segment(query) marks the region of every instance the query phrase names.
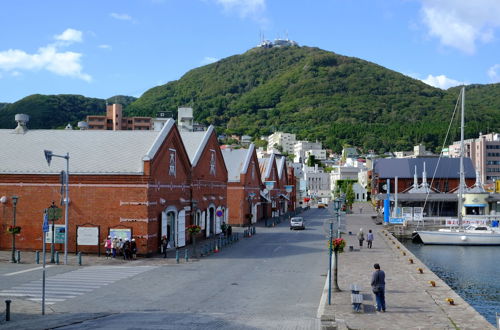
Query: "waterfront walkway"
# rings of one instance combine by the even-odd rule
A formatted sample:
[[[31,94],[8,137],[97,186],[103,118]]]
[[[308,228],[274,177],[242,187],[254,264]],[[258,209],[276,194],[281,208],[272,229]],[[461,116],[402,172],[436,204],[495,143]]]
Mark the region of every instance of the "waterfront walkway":
[[[353,208],[353,214],[346,215],[346,232],[353,232],[342,236],[347,240],[346,252],[341,254],[339,260],[338,281],[341,292],[332,292],[332,305],[328,305],[327,281],[318,312],[318,316],[322,318],[322,329],[490,329],[496,329],[432,272],[380,225],[376,225],[371,216],[377,215],[368,203],[356,203]],[[377,313],[374,306],[375,302],[370,283],[374,263],[379,263],[386,274],[386,298],[387,312]],[[350,287],[351,283],[360,286],[364,298],[362,312],[354,312],[352,308]],[[366,239],[361,250],[356,235],[361,227],[366,237],[369,229],[373,230],[375,237],[372,250],[366,247]],[[448,298],[454,299],[454,305],[450,305],[446,300]],[[434,281],[437,285],[433,288],[429,281]],[[353,246],[354,251],[349,251],[349,246]],[[413,265],[408,259],[414,259]],[[422,268],[422,274],[417,268]]]

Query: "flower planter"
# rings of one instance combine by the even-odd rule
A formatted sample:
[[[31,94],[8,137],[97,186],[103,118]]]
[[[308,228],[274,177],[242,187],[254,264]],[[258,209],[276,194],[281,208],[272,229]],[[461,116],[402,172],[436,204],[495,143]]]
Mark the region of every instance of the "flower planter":
[[[9,226],[7,229],[7,233],[12,234],[20,234],[21,230],[21,227],[19,226]]]

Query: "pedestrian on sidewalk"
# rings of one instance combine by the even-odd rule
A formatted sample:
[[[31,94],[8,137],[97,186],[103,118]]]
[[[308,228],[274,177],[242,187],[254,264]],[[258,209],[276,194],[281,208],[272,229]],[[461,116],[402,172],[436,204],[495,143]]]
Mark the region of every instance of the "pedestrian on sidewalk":
[[[167,258],[167,251],[169,243],[168,237],[165,234],[162,238],[161,244],[162,248],[162,253],[163,251],[164,258]]]
[[[357,238],[359,242],[359,246],[361,247],[363,246],[363,242],[365,238],[364,237],[364,233],[362,228],[361,227],[357,235]]]
[[[367,235],[367,247],[371,249],[372,247],[372,243],[374,239],[374,236],[371,229],[370,229]]]
[[[104,242],[104,245],[106,253],[106,259],[108,259],[111,255],[112,242],[111,241],[111,236],[107,236],[107,238]]]
[[[385,272],[380,269],[380,265],[376,262],[374,265],[375,270],[372,275],[371,284],[372,290],[375,295],[376,299],[376,306],[377,312],[386,312],[385,295]]]
[[[112,242],[111,241],[112,245],[112,258],[115,258],[117,253],[118,240],[116,236],[114,236]]]

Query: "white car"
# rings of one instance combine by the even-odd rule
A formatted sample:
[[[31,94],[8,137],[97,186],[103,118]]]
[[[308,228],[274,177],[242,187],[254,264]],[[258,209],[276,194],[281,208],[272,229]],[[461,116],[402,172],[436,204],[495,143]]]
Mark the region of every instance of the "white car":
[[[290,221],[290,230],[297,229],[305,229],[304,220],[302,217],[292,217]]]

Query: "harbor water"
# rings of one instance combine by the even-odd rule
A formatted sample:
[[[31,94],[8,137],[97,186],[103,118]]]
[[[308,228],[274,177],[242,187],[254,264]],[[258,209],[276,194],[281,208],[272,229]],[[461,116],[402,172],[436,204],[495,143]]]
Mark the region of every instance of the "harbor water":
[[[416,244],[407,239],[401,242],[429,268],[444,281],[458,294],[481,314],[491,323],[496,326],[496,313],[500,313],[500,247],[462,246],[441,246]]]

